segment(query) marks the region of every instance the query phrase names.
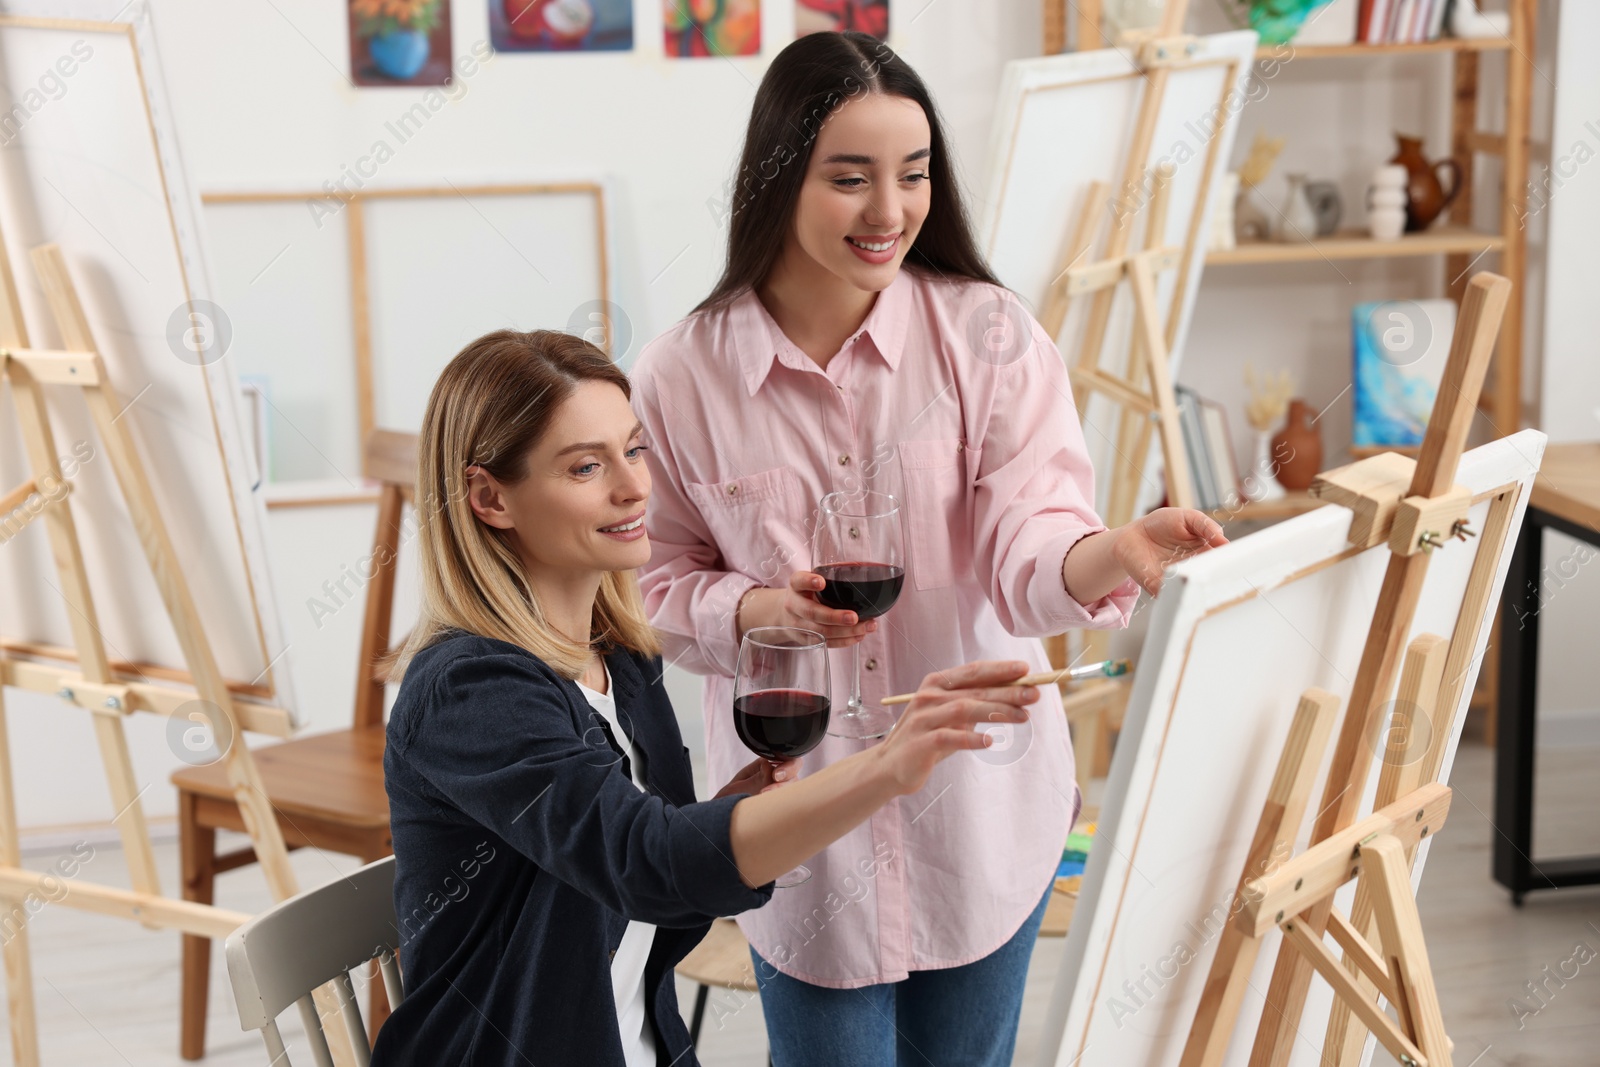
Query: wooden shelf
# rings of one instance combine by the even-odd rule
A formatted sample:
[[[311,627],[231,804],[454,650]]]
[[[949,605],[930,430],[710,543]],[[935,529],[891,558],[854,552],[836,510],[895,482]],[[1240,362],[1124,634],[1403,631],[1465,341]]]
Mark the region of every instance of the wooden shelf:
[[[1487,249],[1500,250],[1506,245],[1502,236],[1451,225],[1438,225],[1425,232],[1405,235],[1395,241],[1378,241],[1359,231],[1345,231],[1309,242],[1243,242],[1233,249],[1207,252],[1206,259],[1207,266],[1238,264],[1262,264],[1347,259],[1406,257],[1439,254],[1471,254]]]
[[[1502,50],[1508,49],[1512,43],[1508,37],[1463,39],[1445,38],[1426,42],[1397,44],[1295,45],[1292,41],[1285,45],[1260,47],[1257,51],[1257,58],[1284,60],[1306,58],[1331,58]]]
[[[1325,502],[1320,499],[1312,497],[1305,490],[1288,491],[1286,496],[1277,500],[1257,502],[1245,502],[1240,507],[1210,510],[1209,514],[1220,523],[1255,521],[1273,521],[1288,518],[1323,506]]]

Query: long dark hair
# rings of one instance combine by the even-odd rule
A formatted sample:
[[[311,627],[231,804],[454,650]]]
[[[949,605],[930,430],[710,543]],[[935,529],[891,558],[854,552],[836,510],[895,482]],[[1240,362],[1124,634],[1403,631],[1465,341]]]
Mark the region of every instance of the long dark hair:
[[[924,110],[931,132],[929,173],[931,202],[929,213],[903,265],[999,285],[978,248],[957,184],[941,120],[926,86],[914,70],[884,43],[865,33],[850,31],[809,33],[785,47],[773,61],[757,90],[729,203],[729,237],[724,272],[711,293],[695,308],[696,312],[724,304],[765,279],[782,252],[818,132],[826,119],[848,100],[866,91],[913,99]]]

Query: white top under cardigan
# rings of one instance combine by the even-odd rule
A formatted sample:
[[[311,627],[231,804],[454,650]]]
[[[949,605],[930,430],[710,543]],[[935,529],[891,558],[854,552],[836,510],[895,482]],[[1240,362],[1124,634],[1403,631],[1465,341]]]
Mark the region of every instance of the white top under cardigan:
[[[657,1061],[654,1037],[648,1023],[644,974],[656,931],[655,924],[631,920],[612,961],[611,978],[622,1047],[628,1067],[654,1067]],[[643,791],[644,785],[641,775],[643,764],[630,737],[624,733],[618,720],[610,673],[606,667],[606,693],[601,693],[578,682],[580,689],[593,708],[600,714],[627,755],[634,785]]]

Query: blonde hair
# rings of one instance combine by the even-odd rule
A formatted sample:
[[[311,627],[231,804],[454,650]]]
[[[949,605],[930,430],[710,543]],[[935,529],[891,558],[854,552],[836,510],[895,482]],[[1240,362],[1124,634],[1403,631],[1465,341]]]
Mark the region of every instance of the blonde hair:
[[[503,329],[470,342],[444,369],[430,396],[420,439],[416,500],[422,603],[418,621],[397,657],[394,677],[398,678],[414,656],[449,631],[458,630],[519,645],[571,680],[582,675],[594,650],[618,645],[646,655],[660,655],[661,644],[647,617],[633,571],[609,571],[603,575],[593,610],[589,644],[575,642],[552,627],[531,588],[509,532],[491,527],[477,519],[468,502],[467,467],[477,465],[503,483],[515,484],[527,476],[528,453],[580,381],[609,381],[631,397],[630,381],[603,351],[581,338],[555,331],[517,332]]]

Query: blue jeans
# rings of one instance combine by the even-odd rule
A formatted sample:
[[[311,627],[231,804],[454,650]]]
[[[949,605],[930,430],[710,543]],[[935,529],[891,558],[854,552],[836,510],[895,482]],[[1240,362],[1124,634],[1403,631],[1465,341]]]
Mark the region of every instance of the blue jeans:
[[[985,958],[957,967],[912,972],[906,980],[845,990],[820,987],[782,974],[751,949],[770,1044],[773,1067],[1010,1067],[1030,959],[1054,879],[1038,905],[1010,940]]]

